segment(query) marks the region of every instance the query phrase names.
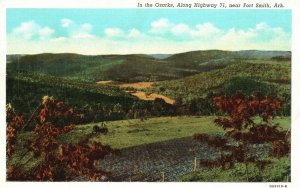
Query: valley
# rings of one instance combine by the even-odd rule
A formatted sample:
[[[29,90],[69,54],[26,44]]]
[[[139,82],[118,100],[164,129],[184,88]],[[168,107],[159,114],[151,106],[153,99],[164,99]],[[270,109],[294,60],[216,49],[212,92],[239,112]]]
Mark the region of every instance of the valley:
[[[110,172],[100,181],[261,181],[283,181],[290,173],[289,152],[281,156],[274,151],[274,143],[278,137],[286,141],[290,141],[291,115],[291,51],[264,51],[252,50],[236,51],[206,50],[172,54],[159,54],[97,55],[93,56],[68,53],[61,54],[7,55],[6,100],[7,106],[12,106],[15,114],[21,114],[26,121],[22,121],[25,126],[20,131],[10,163],[13,166],[21,165],[23,171],[32,172],[38,165],[43,164],[40,160],[29,160],[23,165],[24,160],[34,156],[30,150],[26,151],[26,143],[35,137],[36,127],[40,126],[44,115],[51,125],[72,123],[72,131],[56,136],[54,147],[60,148],[66,145],[71,148],[86,141],[89,148],[93,143],[103,144],[102,149],[108,146],[118,150],[120,155],[110,154],[93,163],[93,167],[101,171]],[[238,139],[242,129],[248,134],[249,145],[241,150],[238,146],[242,141]],[[244,161],[237,157],[236,153],[250,151]],[[201,164],[195,176],[193,167],[195,158]],[[88,181],[85,176],[80,176],[70,181]],[[224,99],[226,108],[220,109],[221,104],[216,99]],[[45,97],[53,101],[53,106],[46,106]],[[264,168],[258,166],[256,160],[266,162]],[[246,174],[244,169],[246,163],[249,173]],[[77,116],[73,119],[68,116],[73,113]],[[259,136],[277,134],[275,137]],[[243,103],[243,108],[234,105]],[[260,180],[259,173],[265,173]],[[251,133],[260,127],[259,132]],[[260,138],[263,143],[256,143]],[[44,113],[54,109],[54,112]],[[288,148],[280,145],[279,148]],[[45,111],[40,111],[43,106]]]
[[[124,88],[126,93],[128,93],[134,96],[135,96],[141,100],[146,100],[153,101],[157,98],[163,99],[166,103],[170,104],[174,104],[175,101],[174,100],[162,95],[155,93],[150,93],[142,91],[137,90],[140,89],[145,89],[153,87],[153,85],[156,83],[152,82],[145,82],[127,83],[118,82],[108,81],[101,81],[96,83],[101,86],[103,86],[107,85],[108,86],[112,86]],[[131,89],[137,89],[135,90],[129,90]]]

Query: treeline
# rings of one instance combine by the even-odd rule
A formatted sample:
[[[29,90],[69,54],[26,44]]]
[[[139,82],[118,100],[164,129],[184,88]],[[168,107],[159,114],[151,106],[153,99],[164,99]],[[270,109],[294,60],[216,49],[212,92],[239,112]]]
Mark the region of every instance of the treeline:
[[[75,108],[76,112],[82,115],[82,123],[96,122],[105,121],[120,120],[125,119],[141,119],[142,121],[148,118],[154,117],[167,116],[180,116],[187,115],[196,116],[221,115],[216,109],[213,99],[215,96],[219,96],[219,94],[211,94],[207,96],[202,98],[197,98],[187,102],[184,102],[180,99],[177,100],[174,105],[168,104],[162,99],[157,98],[153,101],[146,101],[138,100],[134,102],[128,106],[124,106],[119,103],[117,103],[111,106],[93,105],[87,105],[82,108]],[[282,99],[283,104],[276,114],[279,116],[290,116],[291,112],[291,103],[285,103]],[[271,95],[270,98],[274,98]]]
[[[151,117],[168,116],[191,115],[218,115],[213,102],[213,97],[223,95],[231,96],[236,94],[237,90],[248,96],[255,94],[257,92],[261,92],[264,96],[277,97],[284,102],[277,115],[285,116],[289,116],[291,112],[291,97],[289,89],[281,93],[274,92],[273,86],[269,84],[250,77],[236,77],[229,80],[224,83],[219,91],[212,91],[205,93],[187,93],[185,97],[178,96],[175,100],[175,104],[171,105],[167,103],[162,99],[157,99],[153,101],[146,101],[140,100],[124,92],[120,89],[116,87],[100,87],[95,84],[42,75],[31,74],[24,72],[8,72],[7,81],[7,102],[12,104],[17,112],[30,114],[34,112],[39,106],[41,98],[46,95],[54,97],[65,102],[71,106],[73,106],[75,111],[82,116],[80,123],[85,123],[126,119],[134,119],[139,118],[142,120]],[[288,84],[280,84],[282,85],[289,86]],[[194,96],[189,98],[189,94]]]
[[[17,78],[8,76],[6,81],[7,83],[7,103],[11,103],[15,108],[16,112],[30,114],[34,112],[39,107],[41,98],[46,95],[54,97],[65,102],[71,106],[73,106],[75,111],[82,116],[80,123],[84,123],[126,119],[134,119],[138,118],[143,119],[152,117],[184,115],[210,115],[216,112],[210,97],[196,99],[189,102],[185,102],[181,99],[177,100],[175,105],[168,104],[162,99],[157,98],[155,101],[147,101],[139,100],[132,96],[128,95],[114,94],[118,92],[109,90],[110,95],[104,93],[99,91],[90,89],[87,87],[81,87],[72,85],[73,81],[64,84],[62,83],[63,79],[54,80],[34,80],[21,78]],[[103,88],[98,86],[94,87]]]
[[[82,116],[81,123],[87,123],[95,121],[116,120],[122,119],[143,118],[161,116],[173,115],[175,111],[173,106],[160,99],[153,101],[142,101],[128,94],[116,87],[104,86],[99,87],[95,84],[80,82],[49,76],[33,75],[29,75],[23,72],[18,74],[17,76],[8,75],[6,81],[7,86],[6,95],[6,102],[12,104],[15,108],[16,112],[20,113],[29,114],[33,113],[40,106],[41,98],[44,96],[52,96],[60,100],[65,101],[68,105],[73,106],[75,111]]]
[[[241,63],[230,65],[225,68],[211,71],[175,80],[159,82],[150,91],[164,95],[165,95],[171,98],[177,98],[179,97],[185,100],[189,100],[193,98],[205,97],[208,93],[213,92],[215,93],[222,92],[224,85],[229,84],[233,79],[238,78],[250,78],[250,79],[260,83],[268,84],[268,87],[272,87],[272,92],[278,95],[286,94],[290,94],[291,78],[291,70],[290,63],[286,62],[287,63],[272,64],[276,62],[262,63],[258,63]],[[254,91],[252,89],[253,81],[251,81],[249,91]],[[243,86],[248,88],[248,85]]]

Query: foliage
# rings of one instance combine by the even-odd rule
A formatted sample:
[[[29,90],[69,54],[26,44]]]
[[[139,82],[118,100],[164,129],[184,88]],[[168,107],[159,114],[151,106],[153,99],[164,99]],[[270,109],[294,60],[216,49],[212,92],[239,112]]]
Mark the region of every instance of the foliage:
[[[212,96],[210,95],[206,96],[208,97],[202,97],[189,100],[191,101],[182,102],[184,101],[180,98],[178,98],[175,102],[175,114],[178,115],[214,115],[216,112],[213,102]]]
[[[79,81],[75,81],[46,75],[42,75],[25,72],[11,71],[9,69],[6,82],[7,84],[7,103],[13,104],[17,112],[28,113],[32,112],[40,103],[40,99],[46,95],[50,95],[60,99],[71,105],[75,108],[81,108],[86,105],[93,105],[98,104],[103,107],[107,107],[111,106],[116,103],[120,103],[124,106],[127,106],[135,101],[135,99],[121,90],[115,87],[107,86],[100,87],[95,84]]]
[[[240,89],[239,87],[243,86],[242,90],[246,90],[250,95],[254,94],[255,90],[262,90],[259,88],[264,88],[262,91],[277,97],[281,99],[286,107],[281,109],[281,115],[290,115],[290,111],[291,79],[291,69],[290,62],[282,62],[278,63],[273,61],[250,61],[248,62],[243,62],[230,65],[224,68],[197,74],[180,79],[167,81],[158,82],[154,88],[150,88],[148,92],[155,92],[169,97],[175,99],[181,99],[183,103],[187,103],[193,100],[201,98],[206,98],[212,94],[217,95],[223,95],[228,93],[233,96],[236,93],[232,90]],[[252,85],[251,89],[245,88],[249,86],[247,85],[238,84],[238,88],[234,82],[238,82],[239,78],[248,78],[245,82],[249,79],[251,79]],[[236,88],[231,90],[230,92],[225,88],[231,85]],[[256,82],[259,85],[255,85]]]
[[[87,56],[76,54],[67,53],[63,54],[46,54],[29,55],[25,55],[15,59],[8,65],[8,69],[13,70],[23,70],[38,73],[52,75],[52,76],[70,78],[78,80],[90,81],[94,82],[105,79],[103,72],[107,69],[123,62],[125,57],[121,56],[116,56],[112,55],[104,56]]]
[[[279,111],[280,115],[290,115],[291,111],[290,80],[290,62],[281,62],[277,63],[272,61],[255,62],[245,62],[227,66],[225,69],[214,70],[177,80],[158,82],[154,88],[146,89],[150,92],[160,93],[177,100],[177,105],[168,108],[167,113],[163,111],[156,112],[152,111],[152,105],[156,105],[157,103],[146,101],[140,101],[134,97],[122,91],[119,87],[103,86],[100,87],[93,83],[84,82],[79,80],[74,80],[20,71],[14,71],[8,68],[7,81],[7,103],[13,104],[17,112],[32,112],[39,104],[40,98],[45,95],[50,95],[60,99],[73,106],[76,111],[80,114],[84,114],[86,118],[82,123],[130,118],[136,118],[146,116],[177,115],[211,115],[216,113],[212,97],[223,93],[227,93],[233,96],[237,89],[248,92],[252,94],[256,90],[262,90],[280,98],[283,102],[283,106]],[[122,107],[120,114],[113,112],[114,106],[119,103]],[[248,82],[252,83],[250,88]]]
[[[6,107],[6,120],[7,124],[6,131],[6,137],[7,143],[6,141],[7,147],[7,152],[8,160],[10,159],[14,150],[17,139],[17,132],[18,132],[24,127],[25,123],[25,117],[21,115],[17,115],[11,105],[12,104],[7,104]]]
[[[34,131],[34,135],[25,146],[29,149],[24,155],[28,152],[32,152],[34,156],[27,161],[27,162],[41,159],[41,162],[36,166],[32,172],[25,171],[22,167],[25,163],[15,166],[10,163],[10,158],[8,158],[7,180],[22,181],[61,181],[70,179],[78,176],[87,175],[92,180],[100,180],[106,173],[98,170],[97,166],[99,159],[103,159],[106,155],[117,152],[108,146],[105,146],[100,143],[91,143],[87,140],[83,140],[77,144],[72,145],[59,143],[58,137],[72,131],[75,127],[74,123],[78,117],[67,105],[50,97],[45,96],[43,99],[40,111],[38,117],[38,123]],[[15,127],[15,126],[19,121],[12,112],[11,107],[7,106],[7,125]],[[9,136],[7,140],[8,145],[13,145],[16,137]],[[9,157],[13,151],[8,149],[7,153]],[[19,133],[15,131],[14,134]],[[7,134],[10,135],[9,131]]]
[[[258,92],[263,94],[264,95],[270,95],[270,87],[268,84],[258,81],[253,78],[249,77],[235,77],[230,80],[224,83],[223,90],[226,95],[231,95],[231,96],[236,94],[236,92],[240,92],[248,96],[249,96]]]
[[[290,64],[286,62],[280,64],[276,64],[264,62],[260,63],[243,62],[228,66],[222,69],[214,70],[207,72],[198,74],[180,79],[177,80],[167,81],[157,83],[157,88],[161,87],[165,88],[165,92],[159,92],[172,98],[176,97],[175,96],[187,99],[202,96],[210,92],[221,92],[225,83],[230,81],[233,77],[243,77],[254,78],[258,81],[268,81],[269,83],[276,84],[278,80],[284,80],[291,81],[291,71]]]
[[[271,58],[272,60],[281,61],[290,61],[291,60],[291,56],[275,56]]]
[[[195,134],[194,139],[201,141],[207,141],[209,145],[231,151],[231,155],[221,155],[220,159],[212,160],[201,159],[201,165],[211,168],[214,167],[221,167],[224,169],[231,168],[235,162],[241,162],[245,163],[247,176],[248,176],[248,168],[247,166],[249,162],[257,162],[258,160],[257,156],[249,156],[249,145],[254,144],[273,143],[273,156],[278,158],[290,154],[290,132],[279,130],[277,125],[271,125],[270,118],[275,117],[278,110],[281,107],[282,103],[278,98],[270,98],[260,94],[253,96],[247,97],[240,93],[238,93],[234,96],[218,96],[214,97],[214,101],[218,110],[226,115],[225,117],[219,117],[214,121],[216,125],[221,127],[226,131],[225,135],[229,138],[233,139],[239,145],[229,145],[228,139],[210,138],[208,136],[200,134]],[[255,122],[255,117],[261,117],[261,122],[259,123]]]
[[[205,72],[226,67],[226,66],[240,62],[242,60],[254,59],[265,60],[278,56],[290,57],[291,56],[290,52],[256,51],[239,51],[235,52],[231,51],[208,50],[206,51],[195,51],[176,54],[164,59],[157,59],[147,55],[101,55],[91,56],[67,53],[57,54],[49,54],[49,53],[33,55],[13,56],[12,55],[7,58],[10,63],[7,65],[8,69],[15,70],[23,70],[60,77],[82,80],[93,82],[104,80],[109,80],[133,82],[140,81],[154,81],[176,79],[196,74],[201,72]]]
[[[221,112],[225,113],[230,117],[220,117],[215,120],[216,124],[227,130],[226,135],[232,138],[241,143],[241,145],[246,146],[251,143],[256,143],[273,142],[273,149],[276,149],[277,153],[276,158],[281,156],[289,153],[290,147],[288,143],[289,141],[289,131],[282,131],[278,130],[278,126],[270,124],[270,118],[276,116],[276,111],[278,111],[282,104],[280,100],[276,98],[271,98],[258,94],[255,96],[246,97],[240,93],[238,93],[232,97],[225,96],[215,97],[214,100],[217,107]],[[255,123],[253,119],[258,116],[261,117],[263,123]]]
[[[186,58],[182,59],[180,55],[175,55],[173,58],[161,60],[144,55],[118,55],[88,56],[76,54],[49,54],[27,55],[11,59],[13,60],[8,66],[8,68],[14,70],[22,70],[51,75],[53,76],[69,78],[95,82],[103,80],[110,80],[131,82],[140,81],[151,81],[175,79],[194,74],[198,72],[206,71],[226,66],[230,60],[234,56],[232,52],[227,52],[217,51],[212,54],[219,54],[218,56],[212,55],[210,51],[201,51],[197,52],[192,52],[195,56],[199,57],[197,64],[204,64],[201,66],[194,66],[194,59],[189,55],[190,58]],[[229,60],[218,62],[213,61],[214,60],[224,59],[223,54],[228,54]],[[207,55],[213,62],[207,63],[208,60]]]
[[[99,86],[85,82],[69,80],[45,75],[41,75],[24,72],[20,72],[8,71],[9,74],[7,78],[7,103],[10,103],[14,105],[17,112],[27,113],[32,113],[40,104],[40,97],[47,95],[51,95],[64,101],[68,104],[74,107],[74,111],[82,116],[81,123],[85,123],[132,118],[143,118],[152,116],[173,115],[174,113],[174,107],[166,103],[162,100],[148,101],[139,100],[116,87],[108,86]]]
[[[267,158],[261,160],[266,162],[263,168],[260,168],[257,164],[253,163],[248,163],[248,181],[253,182],[290,182],[290,172],[291,166],[290,161],[290,157],[283,157],[281,158]],[[245,173],[245,165],[242,163],[236,163],[233,167],[229,169],[215,168],[210,169],[206,169],[202,166],[200,171],[196,176],[192,173],[184,175],[185,176],[180,177],[179,181],[189,182],[193,181],[210,182],[247,182],[247,177]]]

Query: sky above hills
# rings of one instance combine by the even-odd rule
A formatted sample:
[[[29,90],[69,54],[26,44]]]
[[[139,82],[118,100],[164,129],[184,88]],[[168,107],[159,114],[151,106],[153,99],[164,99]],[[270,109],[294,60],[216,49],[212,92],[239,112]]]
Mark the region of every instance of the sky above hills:
[[[7,9],[6,22],[7,44],[7,54],[32,54],[48,52],[53,53],[62,53],[67,52],[85,54],[120,54],[143,53],[149,54],[160,53],[176,53],[195,50],[219,49],[224,50],[247,50],[251,49],[262,50],[291,50],[291,10],[208,10],[186,9]]]

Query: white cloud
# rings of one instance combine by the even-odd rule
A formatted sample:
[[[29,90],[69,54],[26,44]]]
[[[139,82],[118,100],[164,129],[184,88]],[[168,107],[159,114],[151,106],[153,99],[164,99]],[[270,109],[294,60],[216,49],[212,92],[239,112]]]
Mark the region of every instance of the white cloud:
[[[222,30],[218,28],[211,23],[207,22],[208,23],[199,24],[193,27],[191,27],[187,24],[183,23],[176,24],[171,22],[167,19],[163,18],[160,19],[151,23],[151,28],[149,31],[150,33],[158,35],[170,34],[174,36],[186,37],[186,39],[191,39],[199,37],[207,37],[211,35],[218,35],[222,33]]]
[[[191,32],[191,36],[196,37],[206,37],[210,35],[217,35],[221,33],[222,32],[219,28],[215,27],[212,23],[202,23],[204,24],[200,24],[196,25],[196,30],[192,30]]]
[[[91,24],[87,23],[81,25],[81,29],[85,31],[91,31],[93,27]]]
[[[13,30],[12,34],[16,37],[18,37],[23,38],[27,40],[36,39],[44,39],[49,37],[56,31],[48,26],[42,27],[33,21],[28,21],[20,24],[20,26],[19,26],[14,29]]]
[[[41,38],[44,39],[50,37],[55,31],[52,29],[48,27],[44,27],[40,29],[38,30],[40,31],[38,31]]]
[[[188,35],[190,32],[190,27],[188,25],[181,23],[182,24],[178,24],[174,26],[171,30],[172,33],[177,36],[184,35]]]
[[[106,30],[104,31],[107,36],[110,37],[123,37],[124,35],[124,31],[119,28],[106,28],[108,29],[104,29]]]
[[[137,29],[134,28],[130,30],[128,36],[130,38],[139,38],[145,36]]]
[[[257,23],[256,28],[258,30],[265,29],[269,26],[265,23],[263,22],[258,24]]]
[[[82,25],[77,24],[74,22],[68,19],[62,19],[62,24],[66,25],[64,27],[68,34],[68,36],[67,37],[75,39],[89,39],[97,37],[91,34],[93,27],[91,24],[87,23],[81,24]]]
[[[65,27],[69,27],[73,22],[72,20],[65,18],[63,19],[61,19],[61,26],[67,28]]]
[[[161,34],[163,34],[170,30],[170,29],[173,25],[169,20],[165,18],[161,18],[160,20],[155,21],[151,23],[151,26],[150,33]]]
[[[64,27],[68,34],[65,36],[53,36],[54,30],[47,26],[41,26],[33,21],[23,22],[10,33],[8,33],[7,41],[8,53],[19,53],[21,54],[51,52],[55,53],[70,52],[85,54],[118,54],[141,53],[177,53],[186,51],[214,49],[229,50],[247,50],[251,49],[264,50],[291,50],[291,34],[279,27],[272,27],[265,23],[259,23],[251,27],[242,29],[233,28],[227,29],[222,29],[211,23],[201,23],[194,25],[188,25],[185,23],[173,23],[166,19],[161,19],[152,22],[148,31],[142,31],[137,28],[132,28],[128,30],[123,30],[117,27],[104,29],[105,36],[92,34],[93,25],[86,23],[80,25],[75,23],[68,27]]]
[[[139,30],[135,28],[133,28],[127,31],[125,31],[119,28],[106,28],[105,30],[104,28],[105,37],[108,37],[108,39],[110,38],[126,40],[138,40],[147,38],[147,35],[144,34]]]
[[[72,38],[79,39],[91,39],[95,37],[95,36],[92,35],[87,33],[80,33],[72,35]]]
[[[21,25],[13,30],[13,33],[14,35],[22,37],[28,40],[31,39],[35,34],[36,36],[38,29],[39,31],[40,26],[33,21],[29,21],[21,23]]]
[[[258,23],[254,28],[250,28],[242,30],[237,30],[233,27],[218,39],[220,47],[229,49],[234,50],[258,49],[271,50],[291,50],[291,38],[290,33],[285,32],[282,28],[275,27],[271,27],[265,23]]]
[[[57,38],[53,38],[49,41],[56,42],[64,42],[68,39],[65,37],[55,37]]]

